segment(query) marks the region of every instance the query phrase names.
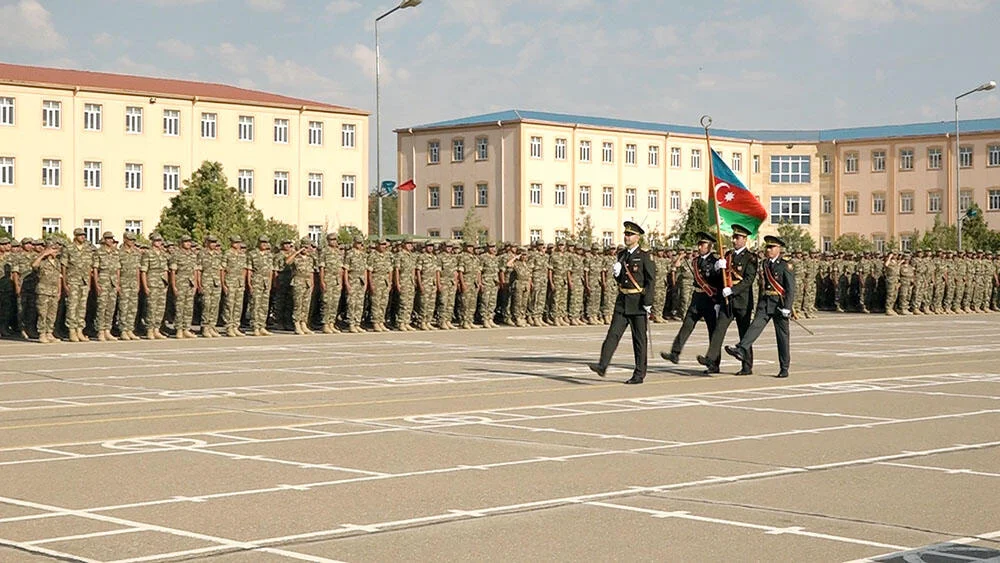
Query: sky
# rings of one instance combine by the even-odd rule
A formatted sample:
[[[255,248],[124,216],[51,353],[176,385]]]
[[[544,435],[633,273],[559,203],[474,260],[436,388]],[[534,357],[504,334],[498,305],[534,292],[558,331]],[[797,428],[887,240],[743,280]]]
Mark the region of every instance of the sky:
[[[731,129],[810,129],[953,120],[954,97],[988,80],[1000,80],[1000,2],[989,0],[715,0],[696,2],[651,0],[424,0],[420,6],[395,12],[380,23],[383,178],[394,178],[394,129],[505,109],[527,109],[692,125],[704,114],[712,115],[716,127]],[[0,0],[0,59],[4,62],[217,82],[375,111],[374,19],[399,3],[379,0]],[[961,118],[1000,117],[1000,94],[995,90],[962,99]]]

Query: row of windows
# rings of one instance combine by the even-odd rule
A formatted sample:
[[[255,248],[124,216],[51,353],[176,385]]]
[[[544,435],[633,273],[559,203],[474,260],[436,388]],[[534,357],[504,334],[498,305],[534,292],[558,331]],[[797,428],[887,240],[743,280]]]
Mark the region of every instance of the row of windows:
[[[88,131],[103,131],[103,104],[85,103],[83,111],[83,130]],[[126,134],[138,135],[144,132],[144,108],[136,106],[125,107],[124,126]],[[44,100],[42,106],[42,127],[61,129],[62,103],[58,101]],[[175,109],[162,109],[162,133],[166,136],[179,136],[181,131],[180,111]],[[239,115],[237,126],[237,140],[251,142],[255,140],[255,116]],[[216,139],[218,135],[218,113],[202,112],[201,117],[201,138]],[[0,97],[0,125],[14,126],[15,122],[15,98]],[[290,119],[275,118],[273,122],[273,142],[280,144],[288,144],[290,136]],[[320,121],[308,121],[308,145],[322,146],[324,142],[324,123]],[[341,147],[352,148],[356,147],[356,126],[352,124],[342,124],[341,133]]]
[[[103,163],[99,161],[84,161],[82,170],[83,188],[88,189],[100,189],[104,188]],[[62,173],[62,160],[43,159],[41,170],[41,186],[51,188],[61,188]],[[125,191],[141,191],[144,187],[144,165],[137,163],[124,163],[124,184]],[[181,184],[180,167],[175,165],[164,165],[162,171],[162,187],[165,192],[178,192]],[[4,185],[13,186],[15,181],[15,159],[10,157],[0,157],[0,186]],[[254,194],[254,169],[239,169],[237,176],[237,187],[241,194],[250,195]],[[320,173],[308,173],[306,186],[308,197],[322,198],[324,194],[324,175]],[[275,171],[273,175],[274,196],[289,196],[289,171]],[[341,198],[354,199],[356,195],[356,175],[343,175],[341,179]]]
[[[910,214],[915,213],[915,191],[903,191],[898,194],[898,214]],[[943,192],[939,190],[928,191],[926,197],[926,213],[939,213],[943,211]],[[844,215],[855,215],[859,213],[859,193],[845,193],[844,198]],[[871,197],[871,214],[878,215],[886,213],[886,194],[882,192],[874,192]],[[1000,189],[987,189],[986,207],[988,211],[1000,211]],[[960,194],[959,203],[960,210],[965,211],[971,206],[974,199],[974,190],[962,190]],[[824,195],[823,202],[823,214],[832,214],[832,201]]]
[[[451,188],[451,207],[465,207],[466,193],[464,184],[453,184]],[[476,187],[475,198],[475,207],[487,207],[489,202],[489,189],[487,183],[478,183]],[[441,187],[432,185],[428,187],[427,209],[439,209],[441,205]],[[565,184],[556,184],[553,192],[554,206],[563,207],[567,205],[568,189]],[[647,209],[653,211],[660,209],[660,189],[649,189],[646,194]],[[542,184],[532,182],[529,189],[529,201],[531,205],[542,205]],[[602,207],[609,209],[614,207],[614,188],[606,185],[602,190],[601,199]],[[591,206],[591,186],[580,186],[578,192],[579,206],[586,208]],[[636,209],[637,195],[637,188],[625,188],[625,209]],[[681,211],[681,191],[671,191],[669,201],[670,211]],[[702,199],[701,191],[691,193],[691,200]]]
[[[942,170],[943,149],[940,147],[929,147],[926,153],[926,170]],[[913,148],[899,149],[899,171],[911,171],[915,169],[915,153]],[[876,149],[870,152],[872,172],[886,172],[886,150]],[[974,164],[974,149],[972,145],[964,145],[959,148],[959,164],[961,168],[972,168]],[[849,174],[858,173],[859,169],[859,155],[858,151],[845,152],[844,163],[844,172]],[[987,145],[986,156],[986,167],[1000,167],[1000,144]],[[823,155],[823,173],[828,174],[831,170],[829,156]]]
[[[88,241],[96,245],[100,243],[103,230],[103,223],[101,219],[88,218],[83,220],[82,229],[83,227]],[[41,224],[41,233],[44,235],[62,232],[62,218],[43,218]],[[138,219],[125,219],[124,224],[124,231],[137,235],[143,234],[143,221]],[[15,230],[15,221],[13,217],[0,217],[0,229],[6,232],[9,237],[14,238],[17,234]]]

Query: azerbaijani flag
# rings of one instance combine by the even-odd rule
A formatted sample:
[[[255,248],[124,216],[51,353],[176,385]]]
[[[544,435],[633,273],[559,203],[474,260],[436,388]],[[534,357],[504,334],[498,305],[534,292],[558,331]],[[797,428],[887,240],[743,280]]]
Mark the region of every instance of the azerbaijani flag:
[[[709,223],[714,223],[716,219],[716,204],[718,204],[718,221],[720,230],[731,233],[733,224],[739,224],[751,231],[751,236],[756,236],[759,225],[767,218],[767,213],[755,196],[749,191],[715,151],[710,149],[714,190],[710,190],[708,206]]]

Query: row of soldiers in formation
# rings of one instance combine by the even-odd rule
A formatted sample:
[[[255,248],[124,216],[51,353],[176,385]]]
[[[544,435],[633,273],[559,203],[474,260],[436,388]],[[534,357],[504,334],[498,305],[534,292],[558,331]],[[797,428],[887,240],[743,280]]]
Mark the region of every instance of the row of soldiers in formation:
[[[618,292],[611,273],[617,249],[566,243],[477,247],[452,241],[436,243],[377,242],[367,246],[361,237],[343,246],[332,233],[320,249],[309,239],[282,241],[275,250],[266,236],[259,237],[250,250],[239,236],[229,237],[227,250],[215,236],[207,236],[200,247],[187,235],[173,245],[154,232],[148,246],[138,244],[133,233],[125,233],[121,244],[107,231],[96,248],[87,241],[83,229],[75,229],[72,241],[65,245],[56,239],[11,241],[0,237],[0,329],[4,336],[17,335],[45,342],[57,342],[57,320],[71,342],[90,340],[85,332],[89,325],[98,340],[139,339],[137,331],[151,339],[164,338],[168,323],[178,339],[198,336],[191,328],[197,324],[203,337],[244,336],[243,326],[254,336],[267,336],[273,326],[309,335],[316,326],[325,333],[390,330],[417,330],[492,327],[498,322],[516,326],[609,324]],[[792,253],[798,295],[796,311],[808,319],[819,309],[897,314],[935,314],[997,310],[1000,303],[1000,256],[982,252],[920,251],[914,254]],[[656,269],[652,322],[684,316],[695,288],[690,262],[696,251],[658,249],[651,252]]]

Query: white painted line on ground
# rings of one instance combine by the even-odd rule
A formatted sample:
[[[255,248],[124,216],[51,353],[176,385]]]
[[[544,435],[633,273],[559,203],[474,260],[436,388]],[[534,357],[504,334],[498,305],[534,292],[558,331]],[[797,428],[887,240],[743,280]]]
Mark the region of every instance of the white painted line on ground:
[[[123,528],[120,529],[90,533],[56,537],[49,538],[27,542],[24,541],[25,545],[34,546],[50,543],[83,539],[97,538],[130,533],[142,532],[144,530],[137,528]]]
[[[941,472],[952,475],[968,475],[994,477],[1000,477],[1000,473],[995,473],[985,472],[968,469],[958,469],[921,465],[909,464],[893,462],[880,462],[879,465],[934,471]]]
[[[81,563],[103,563],[100,561],[49,549],[38,546],[33,546],[20,542],[4,539],[0,539],[0,546],[6,546],[22,550],[29,553],[34,553],[40,555],[48,556],[63,561],[69,561]]]

